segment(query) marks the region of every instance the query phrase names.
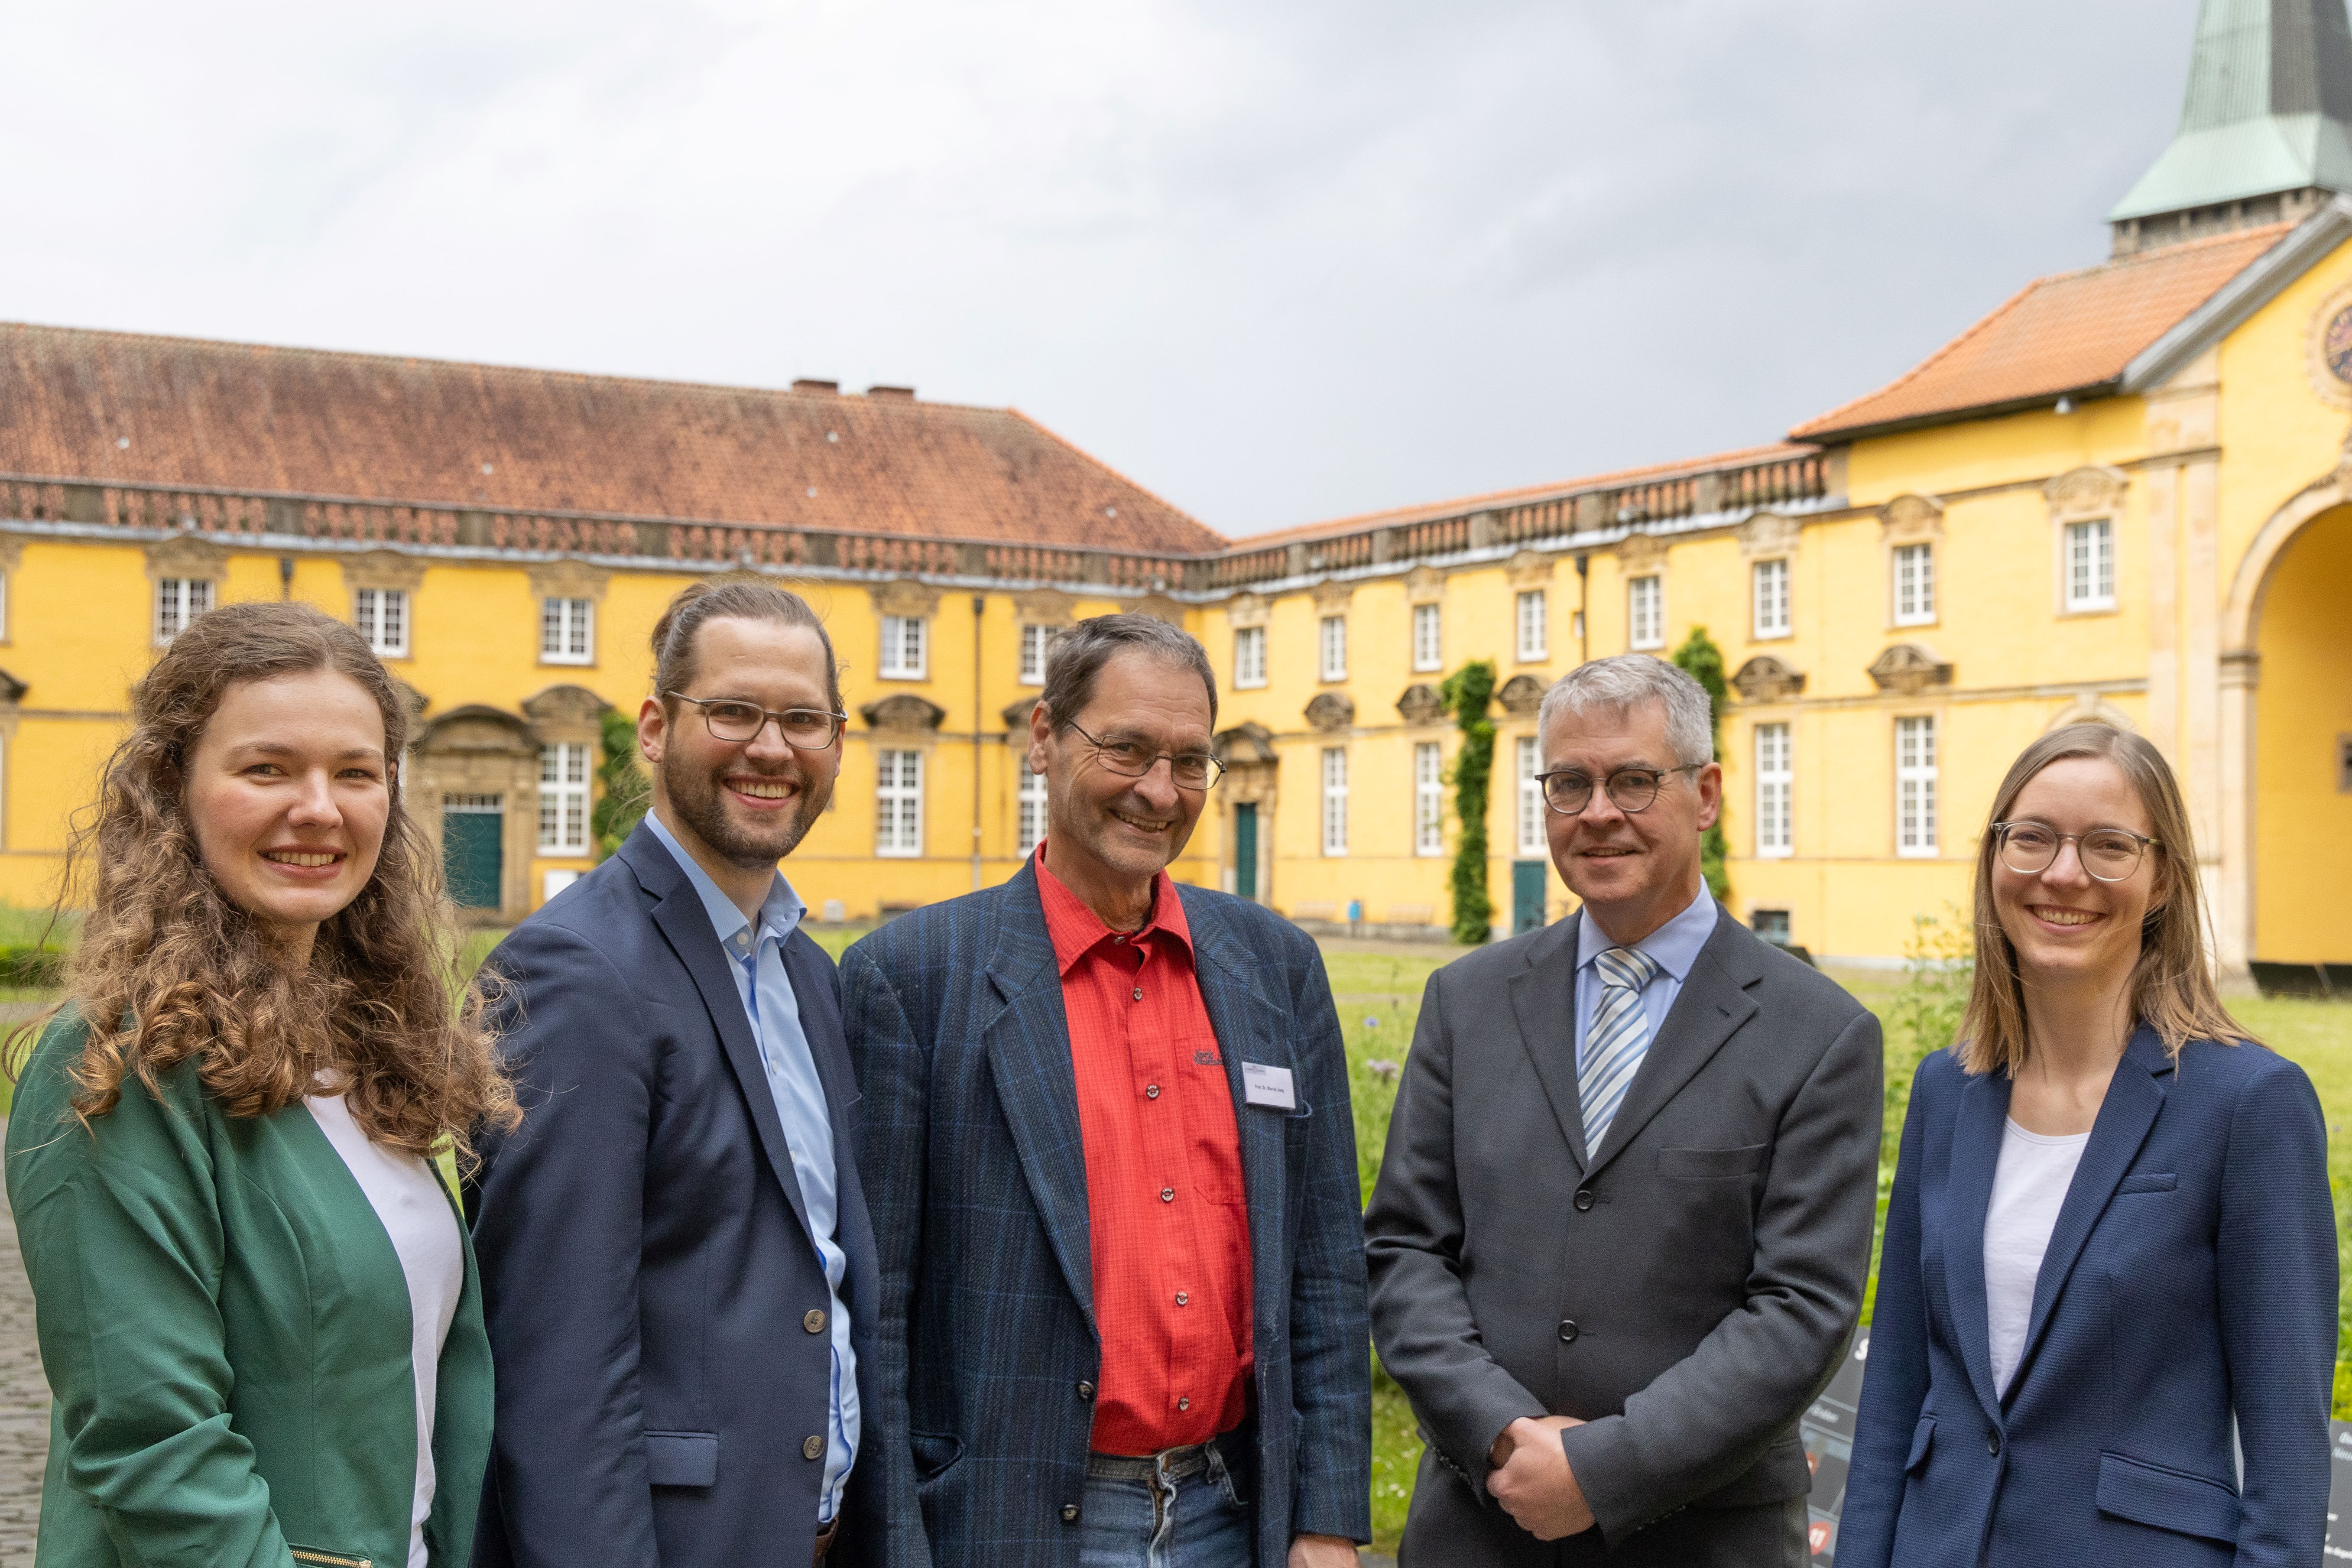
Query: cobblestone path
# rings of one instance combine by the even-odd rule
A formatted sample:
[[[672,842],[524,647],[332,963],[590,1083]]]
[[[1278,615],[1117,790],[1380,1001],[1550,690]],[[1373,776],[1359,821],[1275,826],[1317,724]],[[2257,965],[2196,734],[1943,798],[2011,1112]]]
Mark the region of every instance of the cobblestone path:
[[[14,1224],[0,1195],[0,1568],[32,1568],[42,1476],[47,1447],[50,1400],[38,1356],[32,1300],[19,1255]]]

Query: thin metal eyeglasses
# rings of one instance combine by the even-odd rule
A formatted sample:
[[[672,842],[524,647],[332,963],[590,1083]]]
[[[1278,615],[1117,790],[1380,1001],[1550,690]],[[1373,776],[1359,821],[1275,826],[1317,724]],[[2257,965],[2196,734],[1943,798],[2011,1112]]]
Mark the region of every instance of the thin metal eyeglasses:
[[[793,709],[782,711],[768,710],[742,700],[697,699],[674,690],[663,694],[699,707],[712,738],[730,743],[743,743],[754,741],[771,721],[786,744],[798,751],[821,751],[832,747],[846,720],[846,714],[814,709]]]
[[[1621,767],[1608,774],[1602,785],[1611,802],[1623,814],[1637,814],[1654,804],[1665,775],[1695,771],[1708,764],[1696,763],[1660,769],[1640,766]],[[1580,815],[1590,805],[1594,791],[1594,780],[1581,772],[1565,770],[1537,774],[1549,810],[1570,817]]]
[[[2021,875],[2037,875],[2053,865],[2064,841],[2075,841],[2079,861],[2089,875],[2101,881],[2116,882],[2128,879],[2137,869],[2147,847],[2162,847],[2159,840],[2115,827],[2095,828],[2080,835],[2059,833],[2052,825],[2032,820],[1991,823],[1990,826],[1999,837],[2000,854],[2009,868]]]
[[[1170,763],[1171,782],[1179,788],[1202,791],[1214,784],[1224,772],[1224,765],[1208,752],[1167,753],[1156,752],[1138,742],[1117,740],[1105,742],[1073,722],[1068,725],[1096,748],[1097,759],[1106,769],[1128,777],[1145,777],[1163,757]]]

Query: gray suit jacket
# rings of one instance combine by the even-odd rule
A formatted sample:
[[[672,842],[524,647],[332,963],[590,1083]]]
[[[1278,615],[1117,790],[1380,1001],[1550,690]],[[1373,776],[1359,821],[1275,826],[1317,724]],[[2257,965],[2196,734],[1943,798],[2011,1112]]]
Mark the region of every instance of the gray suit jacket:
[[[1583,1146],[1574,1045],[1574,919],[1464,957],[1430,979],[1366,1222],[1375,1341],[1385,1367],[1410,1396],[1428,1442],[1403,1544],[1408,1563],[1598,1563],[1605,1542],[1612,1563],[1756,1562],[1758,1504],[1780,1522],[1811,1479],[1794,1424],[1839,1364],[1856,1323],[1870,1248],[1883,1103],[1880,1027],[1853,996],[1721,912],[1597,1152]],[[1584,1419],[1562,1439],[1600,1527],[1559,1550],[1528,1536],[1486,1493],[1486,1451],[1512,1419],[1552,1413]],[[1704,1511],[1648,1528],[1688,1507]]]

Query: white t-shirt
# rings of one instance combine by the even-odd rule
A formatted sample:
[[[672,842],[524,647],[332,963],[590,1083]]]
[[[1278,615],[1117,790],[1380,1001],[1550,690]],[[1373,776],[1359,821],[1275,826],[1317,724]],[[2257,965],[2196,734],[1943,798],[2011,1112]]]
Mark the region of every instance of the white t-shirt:
[[[456,1219],[440,1181],[421,1156],[373,1143],[355,1124],[343,1097],[308,1097],[311,1114],[359,1184],[391,1240],[404,1270],[412,1314],[412,1356],[417,1439],[408,1568],[427,1568],[423,1530],[436,1491],[432,1447],[439,1360],[463,1287],[465,1261]]]
[[[2061,1207],[2090,1133],[2052,1137],[2032,1133],[2010,1118],[2006,1124],[1985,1225],[1983,1256],[1988,1301],[1988,1328],[1994,1387],[2003,1397],[2017,1370],[2030,1323],[2037,1277]]]

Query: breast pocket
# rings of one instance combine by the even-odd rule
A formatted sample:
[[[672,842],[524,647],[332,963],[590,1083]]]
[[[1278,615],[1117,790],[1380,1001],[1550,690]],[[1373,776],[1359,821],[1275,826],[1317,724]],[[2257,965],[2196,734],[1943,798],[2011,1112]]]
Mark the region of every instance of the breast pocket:
[[[1227,1067],[1217,1039],[1202,1035],[1176,1041],[1177,1071],[1182,1079],[1182,1098],[1178,1109],[1183,1119],[1186,1172],[1194,1192],[1207,1202],[1238,1207],[1246,1202],[1239,1158],[1239,1133]]]
[[[1691,1179],[1711,1179],[1751,1176],[1759,1172],[1767,1144],[1759,1144],[1722,1148],[1661,1148],[1656,1154],[1656,1173],[1663,1177]]]

